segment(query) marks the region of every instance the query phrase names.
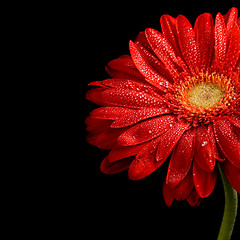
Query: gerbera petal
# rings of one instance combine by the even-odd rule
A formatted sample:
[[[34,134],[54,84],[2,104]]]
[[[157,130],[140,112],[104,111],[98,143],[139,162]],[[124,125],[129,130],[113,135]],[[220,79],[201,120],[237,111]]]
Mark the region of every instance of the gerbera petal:
[[[86,130],[90,132],[92,131],[95,132],[101,132],[103,129],[108,128],[109,128],[112,122],[112,121],[107,120],[103,119],[95,119],[90,116],[88,116],[85,121],[86,126]]]
[[[218,63],[223,64],[225,60],[226,51],[227,47],[227,37],[225,23],[223,17],[219,12],[216,17],[215,24],[215,56]]]
[[[114,78],[134,79],[144,79],[144,78],[139,72],[133,62],[131,57],[128,55],[124,55],[116,59],[115,59],[109,62],[106,67],[106,70],[109,75]]]
[[[105,134],[110,128],[112,121],[99,119],[94,119],[90,117],[87,117],[85,121],[86,127],[87,125],[86,130],[90,132],[87,136],[86,138],[87,142],[93,145],[98,146],[104,149],[108,149],[115,144],[115,140],[117,139],[107,139],[107,141],[103,143],[100,141],[99,140],[99,135],[101,139],[103,137],[102,134]],[[109,134],[113,134],[113,132]]]
[[[239,76],[240,74],[240,58],[239,58],[237,63],[236,66],[235,70]]]
[[[198,45],[195,38],[195,34],[190,23],[187,18],[181,15],[180,14],[177,18],[177,28],[179,41],[181,50],[184,58],[188,66],[191,70],[198,70],[201,64],[200,53]]]
[[[133,159],[133,157],[125,158],[119,161],[113,162],[109,162],[108,157],[106,157],[102,162],[100,168],[103,173],[108,174],[113,174],[121,172],[129,168],[130,165]]]
[[[199,206],[200,202],[201,202],[202,198],[201,199],[197,192],[195,188],[194,188],[192,192],[187,199],[187,200],[190,205],[190,206],[194,207],[192,206]]]
[[[167,182],[164,181],[163,188],[163,193],[166,204],[167,204],[169,207],[172,203],[174,197],[177,201],[181,201],[184,200],[188,198],[192,191],[194,186],[193,179],[192,171],[188,171],[190,172],[185,177],[176,187],[172,188],[170,186]]]
[[[115,120],[122,117],[122,115],[127,114],[129,111],[130,113],[135,110],[126,108],[118,107],[100,107],[102,108],[98,108],[92,111],[90,114],[91,117],[96,119],[100,119]]]
[[[98,131],[91,131],[87,137],[87,141],[93,145],[95,145],[100,148],[103,149],[110,149],[117,144],[117,141],[118,137],[127,129],[113,129],[109,127],[104,127],[106,128],[103,128]]]
[[[170,207],[174,199],[174,196],[173,189],[169,187],[169,185],[164,181],[162,189],[163,196],[166,204],[169,208]]]
[[[212,147],[208,133],[207,129],[206,129],[205,125],[201,125],[197,127],[196,132],[196,137],[195,152],[194,156],[195,160],[197,163],[203,170],[211,172],[214,170],[215,166],[215,159],[213,154]]]
[[[146,79],[146,81],[157,87],[162,90],[164,90],[164,88],[169,88],[172,84],[170,83],[154,69],[151,67],[147,61],[148,60],[144,58],[141,52],[137,46],[131,41],[129,43],[129,47],[131,54],[133,60],[135,64],[138,69]]]
[[[214,25],[212,15],[208,13],[204,13],[197,18],[194,28],[196,36],[196,39],[199,45],[200,55],[201,53],[201,60],[202,66],[206,67],[205,68],[209,67],[212,59],[213,50],[214,42]]]
[[[89,85],[93,86],[97,86],[97,88],[90,89],[86,94],[86,98],[91,101],[95,102],[96,104],[105,106],[106,105],[117,105],[115,104],[111,104],[108,102],[107,104],[107,99],[105,99],[104,94],[106,94],[105,90],[109,90],[107,93],[111,92],[114,87],[115,91],[128,91],[128,94],[130,94],[130,91],[135,91],[137,97],[138,95],[140,99],[142,98],[147,99],[152,98],[156,98],[162,102],[164,103],[168,101],[163,97],[162,98],[163,91],[161,91],[155,87],[147,83],[146,81],[144,82],[139,81],[135,80],[121,79],[117,79],[113,78],[115,79],[108,79],[101,81],[96,81],[89,84]],[[128,95],[124,96],[127,98]],[[135,100],[138,102],[138,99]]]
[[[224,160],[224,159],[220,157],[219,152],[214,134],[213,125],[211,122],[208,126],[208,133],[211,144],[214,157],[216,159],[221,162],[225,161]]]
[[[223,17],[225,21],[226,26],[228,31],[232,28],[233,24],[237,22],[238,13],[238,9],[234,7],[230,9],[227,14],[223,16]]]
[[[162,15],[160,19],[161,26],[164,37],[170,42],[175,51],[176,55],[181,56],[182,56],[178,40],[178,36],[176,26],[176,19],[168,15]]]
[[[128,89],[114,88],[112,89],[107,89],[103,91],[100,91],[97,97],[98,101],[98,103],[102,103],[99,105],[110,106],[130,107],[134,108],[151,107],[161,107],[163,104],[163,100],[159,98],[150,95],[143,92],[136,91]]]
[[[162,106],[161,108],[145,108],[138,110],[128,109],[131,111],[125,112],[127,113],[121,115],[117,120],[112,123],[111,127],[114,128],[120,128],[132,125],[141,121],[149,118],[167,114],[172,112],[171,108]]]
[[[225,64],[224,66],[226,70],[232,70],[236,65],[238,61],[240,53],[240,30],[237,24],[235,22],[234,24],[231,33],[230,37],[229,38],[229,44],[227,50]]]
[[[152,68],[168,81],[171,82],[173,81],[171,74],[169,72],[163,64],[157,57],[153,51],[150,51],[144,47],[141,43],[137,42],[135,42],[136,47],[141,51],[141,53],[142,57],[146,60],[150,67]]]
[[[148,29],[145,30],[146,37],[155,53],[165,66],[171,74],[173,77],[177,77],[179,74],[179,66],[177,65],[178,61],[178,60],[175,54],[174,50],[166,38],[159,32],[157,30],[148,28]]]
[[[157,97],[162,98],[161,96],[163,93],[162,91],[145,81],[137,80],[122,79],[112,78],[113,79],[108,79],[101,81],[93,82],[88,85],[90,85],[99,86],[105,88],[115,88],[128,89],[136,91],[147,93],[152,95],[153,96]]]
[[[192,163],[195,146],[195,130],[196,129],[192,128],[190,129],[184,133],[178,142],[174,150],[169,164],[167,177],[166,179],[166,183],[172,188],[178,185],[183,179],[187,174],[190,168]]]
[[[156,155],[156,161],[159,162],[163,163],[173,150],[181,136],[185,132],[189,125],[189,123],[175,123],[177,124],[172,124],[172,125],[168,131],[159,137],[161,140],[158,146],[157,152]]]
[[[225,161],[221,166],[225,176],[234,189],[240,194],[240,169],[235,167],[234,165],[227,161]]]
[[[193,176],[191,169],[187,175],[174,189],[173,187],[174,193],[174,197],[175,197],[177,201],[181,201],[187,199],[187,198],[191,193],[193,189],[194,185],[193,178]]]
[[[155,54],[150,45],[146,37],[145,32],[146,31],[143,31],[139,33],[134,42],[135,44],[143,46],[149,53],[150,55],[154,56]]]
[[[148,30],[144,31],[139,34],[134,42],[136,45],[141,51],[143,55],[147,58],[150,65],[164,77],[169,81],[172,82],[173,79],[172,78],[176,75],[172,75],[163,63],[161,59],[162,59],[162,57],[160,58],[155,54],[154,50],[150,44],[149,41],[146,36],[147,31]],[[178,55],[181,55],[180,48],[179,49],[177,53],[177,51],[175,52],[178,59],[179,56]],[[166,35],[165,38],[167,39]]]
[[[118,140],[118,144],[123,146],[127,146],[136,145],[150,140],[157,137],[165,132],[176,122],[176,118],[172,115],[166,115],[158,117],[157,117],[140,123],[132,127],[121,135]]]
[[[214,122],[214,131],[216,139],[221,149],[224,154],[232,164],[239,168],[240,168],[240,130],[229,122],[229,120],[225,119],[218,119],[218,120]]]
[[[106,89],[98,87],[99,88],[93,88],[87,91],[85,96],[87,100],[91,101],[96,104],[99,105],[105,106],[106,104],[104,100],[104,99],[101,98],[101,95]]]
[[[141,144],[132,146],[124,146],[115,145],[112,149],[108,156],[108,158],[109,162],[112,162],[120,160],[124,158],[125,158],[136,155],[147,143],[145,143]]]
[[[237,127],[240,128],[240,114],[232,114],[234,115],[227,116],[231,123]]]
[[[196,161],[194,161],[193,164],[193,178],[196,190],[200,197],[205,198],[209,196],[212,192],[215,186],[217,174],[216,175],[216,170],[212,172],[207,172],[205,171],[197,165]]]
[[[129,126],[146,119],[157,116],[162,115],[164,115],[172,112],[171,108],[163,106],[160,108],[147,108],[139,109],[139,110],[120,107],[104,107],[98,108],[94,110],[90,113],[91,118],[97,119],[116,120],[111,124],[111,128],[120,128]]]
[[[150,174],[163,164],[164,161],[170,153],[175,145],[174,142],[178,142],[177,141],[183,133],[183,131],[185,131],[189,124],[180,124],[175,124],[175,128],[173,127],[165,134],[148,143],[138,154],[130,166],[129,171],[129,178],[133,180],[137,180],[145,177]],[[159,148],[163,151],[167,151],[167,152],[164,157],[165,159],[160,161],[156,161],[156,158],[158,153],[155,152],[159,150]],[[168,148],[164,149],[164,142],[167,147]],[[163,155],[162,152],[159,154]],[[171,129],[174,128],[173,130]],[[171,146],[168,145],[170,144]]]
[[[156,150],[160,140],[162,139],[158,138],[148,143],[137,155],[131,164],[128,173],[129,179],[134,180],[138,180],[143,178],[147,176],[157,169],[162,163],[161,162],[157,162],[155,157],[156,155]]]

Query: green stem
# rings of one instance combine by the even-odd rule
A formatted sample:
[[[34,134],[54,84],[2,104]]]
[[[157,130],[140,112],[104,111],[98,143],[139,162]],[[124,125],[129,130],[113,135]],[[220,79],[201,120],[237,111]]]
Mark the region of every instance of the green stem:
[[[221,176],[224,188],[225,196],[225,204],[224,213],[221,226],[217,240],[230,240],[234,226],[237,214],[238,198],[237,193],[232,187],[227,180],[219,164],[219,169]]]

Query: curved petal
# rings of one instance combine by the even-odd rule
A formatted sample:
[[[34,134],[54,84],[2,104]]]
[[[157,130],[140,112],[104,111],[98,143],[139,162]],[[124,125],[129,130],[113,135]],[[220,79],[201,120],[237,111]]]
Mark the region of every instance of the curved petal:
[[[149,120],[147,120],[136,125],[132,127],[127,131],[122,134],[118,139],[118,144],[124,146],[128,146],[135,145],[148,141],[157,137],[167,131],[176,121],[176,120],[175,116],[171,115],[163,115],[165,116],[156,117]]]
[[[196,190],[200,197],[205,198],[209,196],[212,192],[215,186],[217,174],[216,173],[216,169],[212,172],[207,172],[203,170],[197,165],[196,161],[194,161],[193,164],[193,178]]]
[[[169,185],[164,181],[162,189],[163,196],[166,204],[169,208],[170,207],[174,199],[174,196],[173,189],[169,187]]]
[[[183,133],[184,133],[190,124],[188,123],[175,123],[177,124],[172,124],[167,132],[159,137],[160,139],[160,143],[159,143],[156,155],[156,161],[162,163],[163,163],[173,150]]]
[[[104,100],[104,99],[101,98],[101,94],[106,90],[105,88],[97,87],[98,88],[94,88],[87,91],[85,96],[87,100],[91,101],[96,104],[99,105],[105,106],[106,104]]]
[[[195,188],[194,188],[192,192],[188,198],[187,199],[187,200],[190,205],[190,206],[194,207],[192,206],[199,206],[200,203],[202,199],[198,194]]]
[[[129,168],[130,165],[133,159],[133,157],[126,158],[119,161],[113,162],[114,163],[109,162],[108,157],[106,157],[102,162],[100,168],[103,173],[108,174],[113,174],[121,172]]]
[[[163,64],[157,57],[151,48],[151,51],[140,43],[139,42],[135,42],[136,47],[141,51],[141,53],[142,57],[146,60],[150,67],[152,68],[168,81],[171,82],[173,81],[171,74],[169,72]],[[148,43],[149,47],[151,46]]]
[[[206,129],[205,125],[201,125],[197,127],[196,132],[196,139],[195,152],[194,156],[195,160],[198,164],[203,170],[211,172],[214,170],[215,166],[215,159],[213,153],[212,147],[208,133],[207,129]]]
[[[146,37],[145,32],[146,31],[143,31],[139,33],[134,42],[135,44],[139,44],[145,48],[150,54],[151,55],[153,55],[154,57],[155,54],[150,45]]]
[[[166,107],[156,108],[150,108],[134,109],[119,107],[102,107],[94,110],[90,113],[90,117],[94,119],[99,119],[114,120],[110,127],[113,128],[120,128],[129,126],[139,122],[146,119],[161,115],[164,115],[172,112],[171,108]]]
[[[160,96],[158,97],[148,94],[142,91],[138,91],[129,89],[115,88],[109,88],[102,91],[100,91],[88,97],[91,101],[98,100],[97,102],[104,106],[108,106],[129,107],[134,108],[151,107],[161,107],[164,103]]]
[[[90,116],[88,116],[85,120],[86,129],[87,131],[96,133],[100,132],[105,129],[108,128],[110,128],[110,126],[112,122],[113,121],[102,119],[95,119]]]
[[[240,74],[240,56],[236,65],[235,70],[239,76]],[[240,26],[240,25],[239,24],[239,26]]]
[[[220,65],[224,63],[225,59],[226,52],[227,46],[227,36],[225,24],[223,17],[219,12],[216,17],[215,24],[215,55],[216,59],[215,59]]]
[[[174,192],[175,198],[177,201],[181,201],[187,199],[189,195],[190,195],[192,191],[194,186],[193,177],[192,171],[190,170],[189,172],[181,182],[174,188]]]
[[[151,67],[147,61],[148,60],[144,58],[141,52],[137,46],[131,41],[130,40],[129,46],[132,58],[134,62],[134,63],[138,69],[146,79],[146,81],[162,90],[164,90],[164,88],[169,88],[172,84],[170,83],[154,69]]]
[[[110,149],[114,147],[117,143],[118,138],[123,132],[127,130],[127,128],[125,129],[113,129],[109,127],[100,128],[100,124],[96,126],[99,128],[99,132],[98,130],[92,131],[89,133],[87,137],[87,141],[91,144],[96,146],[102,149]]]
[[[115,145],[110,152],[108,156],[108,159],[110,163],[113,162],[132,156],[137,155],[140,151],[147,143],[145,143],[141,144],[132,146],[124,146]]]
[[[120,128],[132,125],[141,121],[144,120],[154,117],[167,114],[172,112],[172,110],[168,107],[163,107],[159,108],[144,108],[139,110],[135,110],[131,109],[132,110],[125,113],[127,114],[122,114],[118,119],[111,124],[111,127],[114,128]]]
[[[216,141],[214,134],[213,125],[211,122],[208,126],[208,133],[211,144],[214,157],[216,159],[221,162],[222,162],[226,159],[221,158],[220,156],[218,147]]]
[[[228,117],[228,118],[232,124],[239,128],[240,128],[240,114],[234,114],[229,116]]]
[[[153,50],[157,56],[162,62],[171,74],[173,77],[177,77],[179,75],[179,71],[178,60],[175,54],[174,50],[166,38],[158,31],[157,30],[148,28],[148,29],[145,30],[145,32],[147,39],[151,46]]]
[[[226,57],[224,66],[226,70],[231,70],[235,68],[239,58],[240,54],[240,30],[237,24],[235,22],[232,28],[231,33],[229,37],[229,42],[226,54]]]
[[[177,18],[177,28],[179,41],[181,50],[184,58],[189,68],[194,71],[194,70],[198,70],[200,68],[201,62],[199,47],[196,41],[195,37],[195,33],[190,23],[187,18],[181,15],[180,14]]]
[[[176,19],[168,15],[163,15],[162,17],[161,15],[160,22],[161,26],[164,37],[169,41],[174,49],[175,53],[179,56],[181,57],[182,55],[179,44],[178,39],[178,37],[176,25]]]
[[[153,140],[146,145],[137,155],[131,164],[128,173],[129,179],[134,180],[138,180],[143,178],[147,176],[156,170],[162,163],[156,161],[156,150],[161,139],[157,138],[158,139]]]
[[[223,17],[225,21],[226,26],[228,31],[232,28],[233,24],[237,22],[238,13],[238,9],[234,7],[232,7],[228,12],[227,14],[223,16]]]
[[[100,147],[98,148],[108,149],[112,148],[116,143],[116,136],[118,139],[118,137],[122,131],[111,131],[110,128],[112,121],[100,119],[94,119],[90,117],[88,117],[87,119],[86,117],[85,123],[87,126],[86,130],[90,132],[87,136],[86,138],[87,142],[88,142],[93,145]],[[103,141],[101,140],[106,139]]]
[[[213,20],[212,15],[208,13],[204,13],[197,18],[194,28],[196,36],[196,39],[199,45],[199,48],[201,56],[201,62],[202,66],[207,67],[209,67],[211,63],[213,51],[214,41],[214,24]]]
[[[177,144],[174,150],[169,164],[167,177],[166,179],[166,183],[172,188],[178,185],[183,179],[187,174],[191,166],[193,158],[195,147],[195,128],[191,128],[185,132],[180,139]]]
[[[130,79],[137,80],[144,80],[144,78],[139,72],[133,62],[131,57],[128,55],[124,55],[120,57],[109,62],[105,68],[107,72],[111,77],[116,78]]]
[[[214,122],[214,131],[216,139],[222,151],[229,161],[238,168],[240,168],[240,130],[229,122],[229,120],[225,119],[220,119]]]
[[[229,182],[236,191],[240,194],[240,169],[238,168],[237,168],[229,162],[227,161],[225,161],[221,166],[224,173],[224,174]]]
[[[177,201],[181,201],[184,200],[188,198],[192,191],[194,186],[193,179],[192,171],[189,171],[187,175],[176,187],[172,188],[165,182],[164,181],[163,188],[163,193],[166,204],[167,204],[169,207],[172,203],[174,197]]]
[[[119,107],[102,107],[100,108],[94,109],[90,114],[91,117],[95,119],[100,119],[113,120],[117,120],[117,119],[122,117],[122,115],[124,115],[130,112],[131,113],[133,111],[137,111],[137,110],[125,108]]]
[[[160,97],[163,93],[162,91],[145,81],[137,80],[124,79],[114,78],[110,78],[112,79],[107,79],[102,81],[98,81],[92,82],[88,85],[99,86],[105,88],[120,88],[132,90],[146,93],[150,94],[156,97]]]

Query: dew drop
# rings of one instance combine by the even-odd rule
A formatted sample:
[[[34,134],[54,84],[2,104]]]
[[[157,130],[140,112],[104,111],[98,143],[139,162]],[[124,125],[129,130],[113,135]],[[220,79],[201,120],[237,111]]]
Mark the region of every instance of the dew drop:
[[[203,141],[202,146],[203,147],[207,145],[209,143],[207,141]]]

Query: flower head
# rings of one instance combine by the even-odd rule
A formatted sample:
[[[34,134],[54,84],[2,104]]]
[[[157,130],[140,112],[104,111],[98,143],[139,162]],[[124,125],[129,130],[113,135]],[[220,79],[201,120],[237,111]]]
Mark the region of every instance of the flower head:
[[[169,160],[168,170],[163,185],[163,194],[167,205],[170,206],[174,198],[178,200],[187,199],[191,206],[198,205],[202,199],[210,195],[215,187],[217,172],[217,161],[221,164],[224,173],[231,185],[240,193],[240,21],[237,8],[233,8],[225,15],[217,14],[214,25],[212,14],[204,13],[198,17],[193,28],[190,23],[184,16],[180,15],[176,18],[164,14],[160,20],[162,32],[149,28],[139,34],[135,40],[129,43],[130,55],[124,55],[110,62],[106,68],[111,78],[106,80],[93,82],[88,85],[95,86],[87,92],[86,98],[103,107],[92,111],[86,122],[89,133],[87,138],[90,143],[104,149],[111,149],[110,154],[102,161],[101,170],[105,173],[112,174],[128,169],[129,178],[133,180],[141,179],[152,173],[165,162]]]

